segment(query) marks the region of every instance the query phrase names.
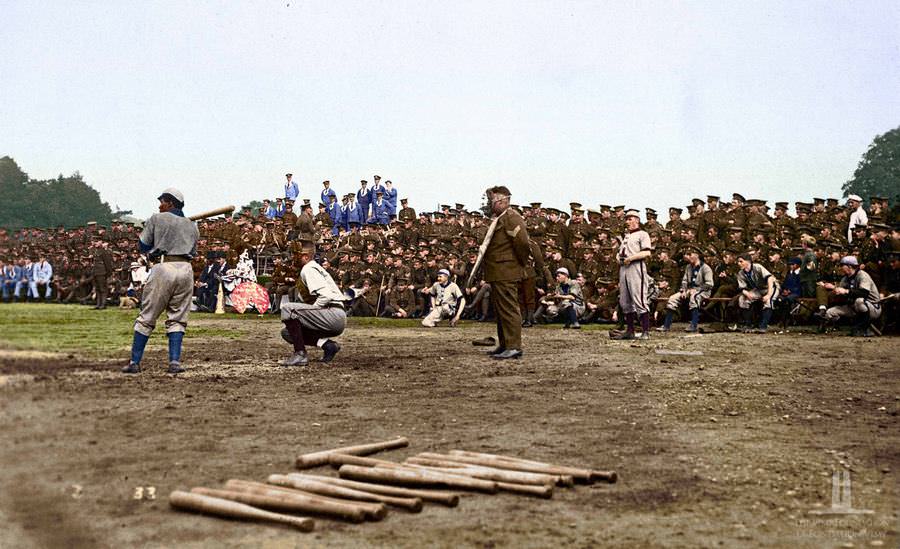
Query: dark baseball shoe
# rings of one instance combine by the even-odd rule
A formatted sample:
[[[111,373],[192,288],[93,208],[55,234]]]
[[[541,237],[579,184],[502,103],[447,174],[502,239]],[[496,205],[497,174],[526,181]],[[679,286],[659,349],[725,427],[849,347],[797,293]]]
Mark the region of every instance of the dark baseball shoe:
[[[182,373],[186,370],[181,366],[180,362],[170,362],[168,368],[167,373],[172,374],[177,374]]]
[[[129,361],[129,364],[121,369],[121,372],[127,374],[136,374],[141,372],[139,365]]]
[[[635,333],[624,331],[626,332],[610,333],[610,339],[617,340],[635,340],[636,338]]]
[[[493,357],[493,356],[498,355],[503,353],[507,350],[506,349],[502,347],[498,347],[486,353],[489,355]]]
[[[304,366],[308,365],[309,360],[306,352],[294,352],[290,357],[281,363],[281,366],[287,367],[298,366]]]
[[[336,354],[340,351],[341,347],[335,342],[329,339],[323,346],[323,356],[321,360],[322,363],[330,363],[334,358]]]
[[[515,349],[507,349],[501,353],[493,355],[492,354],[492,358],[496,360],[517,359],[521,358],[523,355],[523,351]]]
[[[493,336],[489,336],[482,339],[472,341],[472,346],[493,346],[497,344],[496,340]]]

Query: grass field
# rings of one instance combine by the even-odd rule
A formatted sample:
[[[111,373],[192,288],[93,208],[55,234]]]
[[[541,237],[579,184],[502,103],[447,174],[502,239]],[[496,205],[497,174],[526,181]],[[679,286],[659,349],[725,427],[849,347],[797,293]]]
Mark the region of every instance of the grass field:
[[[0,307],[0,345],[10,349],[56,352],[77,352],[94,357],[127,350],[131,345],[134,320],[138,311],[117,309],[95,310],[88,306],[48,304],[5,304]],[[190,323],[185,337],[189,340],[207,340],[211,338],[240,339],[255,329],[260,323],[271,324],[274,331],[280,320],[279,315],[233,314],[216,315],[195,313],[190,316]],[[419,328],[420,320],[411,319],[351,318],[349,324],[353,327],[382,328]],[[149,344],[149,348],[166,346],[163,314]],[[475,329],[485,324],[464,321],[458,326],[462,329]],[[609,325],[588,325],[583,327],[584,331],[609,329]],[[537,329],[556,329],[560,326],[538,326]]]

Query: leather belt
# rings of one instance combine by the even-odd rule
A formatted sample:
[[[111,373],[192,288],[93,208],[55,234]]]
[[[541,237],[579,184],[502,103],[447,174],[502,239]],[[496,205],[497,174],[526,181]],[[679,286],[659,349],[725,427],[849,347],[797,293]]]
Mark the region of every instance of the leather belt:
[[[176,262],[185,262],[190,263],[191,259],[187,256],[181,255],[164,255],[160,257],[159,263]]]

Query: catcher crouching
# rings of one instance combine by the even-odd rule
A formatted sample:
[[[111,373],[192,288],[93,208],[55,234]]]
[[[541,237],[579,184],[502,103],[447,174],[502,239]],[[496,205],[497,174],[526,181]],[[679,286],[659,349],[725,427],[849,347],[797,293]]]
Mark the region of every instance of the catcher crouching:
[[[299,303],[286,303],[281,310],[281,319],[285,326],[280,335],[295,348],[293,354],[280,364],[284,366],[303,366],[309,364],[306,345],[314,345],[323,348],[322,362],[330,363],[341,348],[332,338],[341,335],[346,327],[345,297],[327,271],[315,261],[315,244],[310,241],[302,241],[298,287],[298,295],[303,301]]]

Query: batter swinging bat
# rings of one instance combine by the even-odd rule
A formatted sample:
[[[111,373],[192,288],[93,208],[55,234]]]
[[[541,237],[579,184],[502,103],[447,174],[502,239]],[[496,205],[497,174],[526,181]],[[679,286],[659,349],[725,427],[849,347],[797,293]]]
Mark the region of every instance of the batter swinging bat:
[[[288,524],[304,532],[312,531],[314,526],[314,520],[307,518],[290,516],[262,510],[252,506],[225,499],[200,494],[181,491],[173,491],[169,497],[169,502],[172,507],[179,509],[198,512],[223,517],[247,520],[258,520]]]
[[[404,436],[399,438],[387,441],[340,448],[301,455],[296,460],[296,467],[300,469],[311,468],[329,463],[329,455],[337,453],[361,456],[375,453],[381,451],[409,446],[409,441]]]
[[[205,212],[193,215],[189,217],[190,220],[195,221],[212,217],[225,214],[232,214],[236,207],[232,205],[219,208]]]

